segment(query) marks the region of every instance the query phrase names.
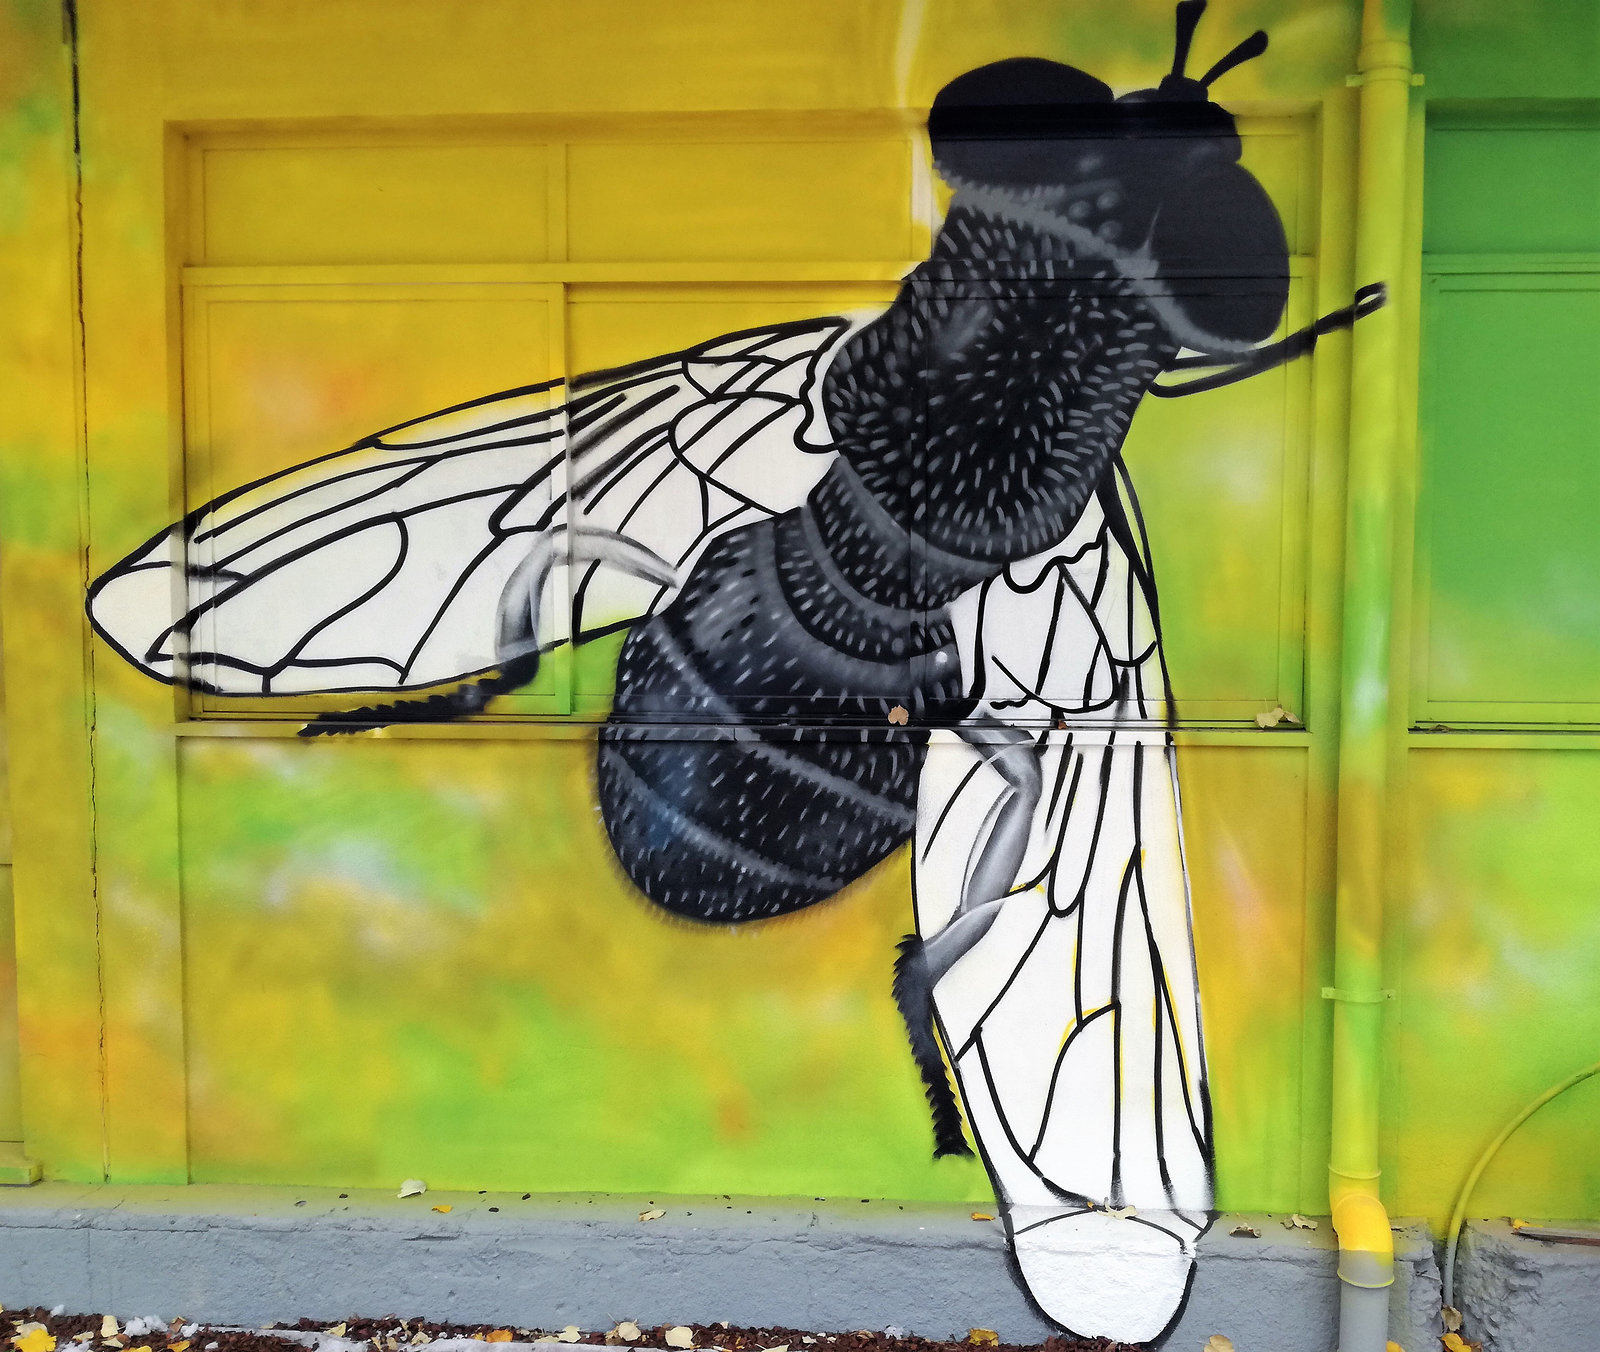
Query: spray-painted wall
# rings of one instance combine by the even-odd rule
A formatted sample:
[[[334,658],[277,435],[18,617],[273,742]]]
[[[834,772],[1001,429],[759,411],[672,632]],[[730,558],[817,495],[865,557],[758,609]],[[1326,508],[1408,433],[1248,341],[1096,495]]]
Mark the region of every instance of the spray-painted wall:
[[[986,61],[1033,54],[1090,71],[1118,91],[1154,85],[1173,59],[1170,4],[696,4],[666,13],[587,4],[241,9],[174,0],[150,19],[111,3],[82,3],[75,72],[50,4],[7,7],[6,203],[7,343],[24,364],[4,453],[4,635],[12,762],[23,1140],[49,1177],[519,1188],[987,1199],[991,1188],[977,1160],[932,1159],[924,1094],[889,988],[894,945],[910,928],[911,860],[899,851],[827,905],[736,930],[672,923],[620,873],[596,809],[593,721],[607,709],[621,634],[585,645],[474,721],[337,740],[294,736],[336,697],[241,698],[157,685],[84,629],[83,589],[170,521],[227,491],[417,416],[496,391],[639,361],[737,330],[886,305],[929,247],[948,204],[922,126],[938,89]],[[1196,39],[1200,67],[1261,26],[1272,46],[1217,84],[1288,241],[1286,333],[1349,304],[1358,284],[1384,280],[1416,343],[1417,455],[1396,471],[1416,502],[1400,551],[1394,750],[1385,1185],[1395,1211],[1441,1218],[1475,1153],[1516,1105],[1595,1054],[1592,816],[1595,674],[1592,535],[1596,230],[1595,21],[1585,5],[1421,9],[1410,277],[1353,276],[1355,4],[1217,2]],[[1126,447],[1160,581],[1212,1107],[1218,1206],[1325,1211],[1330,960],[1348,336],[1335,331],[1308,357],[1208,394],[1140,405]],[[1484,1181],[1482,1208],[1597,1215],[1592,1087],[1549,1109]],[[81,158],[72,156],[72,79],[81,98]]]

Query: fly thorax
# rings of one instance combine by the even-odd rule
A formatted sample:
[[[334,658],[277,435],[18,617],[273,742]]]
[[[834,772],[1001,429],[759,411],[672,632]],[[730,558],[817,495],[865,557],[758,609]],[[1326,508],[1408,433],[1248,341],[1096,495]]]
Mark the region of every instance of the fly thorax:
[[[955,585],[970,564],[986,575],[1057,544],[1069,533],[1120,448],[1142,396],[1178,348],[1146,301],[1111,260],[1017,218],[963,206],[959,196],[927,262],[916,268],[885,315],[855,335],[829,369],[822,392],[830,428],[854,478],[876,504],[936,556],[955,561],[930,583]]]

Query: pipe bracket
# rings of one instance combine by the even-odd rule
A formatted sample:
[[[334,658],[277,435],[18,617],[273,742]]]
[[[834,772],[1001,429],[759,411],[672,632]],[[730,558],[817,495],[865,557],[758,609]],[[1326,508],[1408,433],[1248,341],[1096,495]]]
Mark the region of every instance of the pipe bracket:
[[[1330,986],[1326,986],[1321,989],[1321,995],[1323,999],[1356,1004],[1379,1004],[1395,999],[1395,992],[1389,988],[1375,992],[1349,991]]]

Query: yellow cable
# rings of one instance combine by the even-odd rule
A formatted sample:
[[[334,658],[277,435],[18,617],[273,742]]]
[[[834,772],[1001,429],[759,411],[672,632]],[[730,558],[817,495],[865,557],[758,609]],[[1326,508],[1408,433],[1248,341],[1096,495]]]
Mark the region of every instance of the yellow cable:
[[[1575,1073],[1538,1096],[1509,1121],[1478,1159],[1463,1185],[1451,1217],[1448,1232],[1443,1278],[1445,1306],[1454,1306],[1453,1269],[1461,1229],[1472,1192],[1490,1162],[1509,1137],[1540,1108],[1566,1090],[1600,1072],[1600,1061]]]

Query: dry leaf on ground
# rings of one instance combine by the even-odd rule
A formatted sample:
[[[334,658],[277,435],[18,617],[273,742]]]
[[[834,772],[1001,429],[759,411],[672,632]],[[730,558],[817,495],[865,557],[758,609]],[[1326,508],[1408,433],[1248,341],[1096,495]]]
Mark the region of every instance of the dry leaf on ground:
[[[1234,1346],[1231,1340],[1224,1335],[1214,1334],[1208,1340],[1202,1352],[1234,1352]]]
[[[582,1335],[580,1330],[577,1326],[569,1325],[554,1337],[556,1341],[567,1343],[575,1343],[579,1341]]]
[[[514,1340],[512,1332],[508,1329],[497,1329],[489,1332],[486,1336],[486,1341],[491,1343],[500,1342],[510,1342]]]
[[[428,1190],[424,1181],[419,1179],[406,1179],[402,1184],[397,1195],[401,1199],[424,1194]]]
[[[997,1346],[999,1341],[998,1335],[994,1330],[978,1328],[971,1328],[968,1333],[966,1342],[978,1346]]]
[[[438,1204],[431,1207],[432,1211],[442,1214],[449,1214],[453,1209],[452,1204]]]
[[[1447,1332],[1459,1332],[1463,1326],[1463,1317],[1459,1309],[1451,1306],[1444,1306],[1441,1310],[1441,1316],[1444,1327]]]
[[[12,1346],[20,1352],[53,1352],[57,1344],[56,1339],[43,1324],[31,1321],[18,1324],[16,1334],[11,1339]]]
[[[643,1222],[658,1220],[665,1216],[665,1211],[660,1209],[651,1209],[639,1213],[639,1220]]]
[[[992,1221],[995,1219],[993,1215],[983,1212],[975,1211],[970,1214],[973,1221]]]
[[[689,1327],[680,1325],[668,1328],[664,1336],[664,1341],[669,1348],[688,1349],[694,1347],[694,1336],[692,1331]]]
[[[1294,1213],[1282,1223],[1285,1229],[1300,1229],[1315,1231],[1318,1227],[1317,1222],[1309,1219],[1298,1213]]]
[[[613,1335],[625,1342],[634,1342],[639,1340],[643,1334],[637,1324],[631,1321],[622,1321],[611,1331]]]
[[[1240,1223],[1232,1228],[1229,1232],[1231,1236],[1261,1238],[1261,1231],[1245,1223]]]

